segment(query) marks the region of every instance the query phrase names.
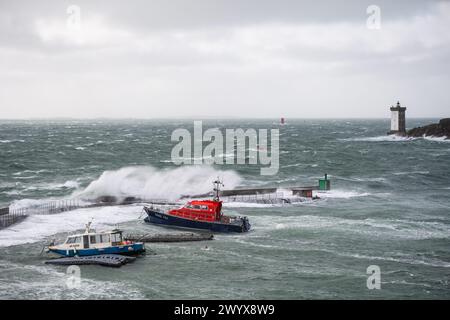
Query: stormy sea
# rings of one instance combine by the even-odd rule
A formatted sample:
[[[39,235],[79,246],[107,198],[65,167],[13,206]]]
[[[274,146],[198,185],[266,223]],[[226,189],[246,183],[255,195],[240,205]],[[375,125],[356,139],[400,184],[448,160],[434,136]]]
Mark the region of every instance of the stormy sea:
[[[4,120],[0,121],[0,207],[24,208],[57,199],[92,199],[107,195],[122,198],[131,196],[149,199],[177,199],[184,194],[201,194],[212,190],[212,181],[218,176],[223,179],[226,189],[241,187],[282,187],[316,185],[326,172],[331,182],[331,191],[313,191],[319,199],[290,204],[275,204],[246,201],[224,203],[224,213],[249,217],[253,230],[243,234],[216,234],[214,241],[147,244],[147,253],[132,263],[117,269],[98,266],[81,266],[80,286],[68,287],[66,267],[43,264],[49,257],[40,251],[53,239],[63,241],[69,233],[82,232],[90,219],[97,230],[119,227],[127,233],[162,233],[175,231],[145,223],[142,203],[79,209],[53,214],[31,214],[22,221],[0,230],[0,299],[450,299],[450,141],[439,138],[411,138],[388,136],[389,120],[314,120],[288,119],[282,127],[277,120],[204,120],[203,128],[276,128],[280,130],[280,165],[277,175],[260,175],[260,165],[174,165],[171,160],[171,151],[176,143],[171,141],[171,133],[178,128],[193,129],[193,120]],[[381,289],[368,289],[368,266],[379,266]],[[436,119],[407,119],[409,128],[436,122]]]

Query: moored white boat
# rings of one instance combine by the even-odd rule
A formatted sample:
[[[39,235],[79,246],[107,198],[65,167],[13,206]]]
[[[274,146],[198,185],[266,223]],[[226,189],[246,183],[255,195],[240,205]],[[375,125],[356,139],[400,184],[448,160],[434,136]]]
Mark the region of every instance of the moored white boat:
[[[145,245],[141,242],[125,241],[121,230],[115,229],[110,231],[98,232],[90,228],[91,222],[86,225],[85,233],[69,235],[64,243],[56,245],[53,244],[47,247],[48,251],[67,257],[80,256],[88,256],[106,254],[135,255],[145,252]]]

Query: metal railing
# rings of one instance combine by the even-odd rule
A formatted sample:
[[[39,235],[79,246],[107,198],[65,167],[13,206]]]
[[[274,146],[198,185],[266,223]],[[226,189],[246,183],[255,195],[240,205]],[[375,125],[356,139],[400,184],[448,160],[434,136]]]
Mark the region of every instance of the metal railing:
[[[8,227],[13,224],[18,222],[21,221],[26,218],[27,215],[22,212],[15,212],[11,213],[8,208],[3,208],[1,209],[0,210],[0,229]]]
[[[249,195],[245,195],[225,196],[221,197],[221,200],[226,203],[231,202],[257,203],[266,204],[275,204],[286,203],[287,201],[284,196],[282,192],[278,192],[274,193],[262,194]]]
[[[9,206],[9,214],[31,215],[44,214],[51,214],[69,211],[80,208],[92,206],[93,205],[77,199],[64,199],[60,200],[54,200],[25,207],[19,207]]]

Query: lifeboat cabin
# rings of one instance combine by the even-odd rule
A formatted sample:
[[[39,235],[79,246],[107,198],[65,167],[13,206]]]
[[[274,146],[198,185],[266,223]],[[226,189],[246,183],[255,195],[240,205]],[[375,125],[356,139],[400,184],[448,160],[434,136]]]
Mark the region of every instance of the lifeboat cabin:
[[[227,216],[222,214],[222,202],[213,200],[195,200],[187,203],[185,206],[165,212],[160,211],[152,207],[143,207],[148,216],[145,219],[146,222],[150,223],[183,228],[200,229],[221,232],[246,232],[250,230],[250,224],[247,217],[243,217]]]

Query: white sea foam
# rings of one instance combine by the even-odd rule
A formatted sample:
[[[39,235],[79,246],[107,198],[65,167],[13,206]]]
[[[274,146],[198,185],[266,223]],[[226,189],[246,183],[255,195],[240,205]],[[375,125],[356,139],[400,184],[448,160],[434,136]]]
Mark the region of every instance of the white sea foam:
[[[426,140],[437,142],[445,142],[449,143],[450,141],[450,139],[449,138],[445,136],[441,137],[429,136],[424,136],[422,137]]]
[[[71,232],[82,229],[87,222],[94,218],[93,227],[97,229],[106,229],[114,227],[116,224],[124,222],[138,219],[142,212],[142,206],[115,206],[111,207],[106,207],[82,209],[49,215],[32,215],[28,217],[22,222],[0,231],[0,246],[8,246],[41,241],[47,237],[62,232]]]
[[[14,299],[18,297],[25,299],[101,299],[109,298],[120,299],[143,299],[144,295],[136,288],[132,288],[130,284],[123,281],[115,281],[96,280],[86,277],[82,277],[80,286],[75,289],[69,289],[67,285],[68,277],[65,269],[56,268],[53,266],[47,266],[31,265],[7,262],[0,261],[0,268],[11,276],[11,270],[15,271],[10,278],[6,281],[0,277],[0,290],[4,299]],[[33,281],[24,280],[25,277],[33,277]]]
[[[296,164],[291,164],[283,166],[281,167],[283,168],[296,167],[304,165],[300,163],[294,163]]]
[[[28,187],[24,189],[28,191],[39,190],[50,190],[71,189],[75,189],[79,187],[79,185],[78,181],[74,180],[69,180],[63,183],[40,183],[33,185]]]
[[[43,204],[47,203],[55,199],[22,199],[20,200],[15,200],[10,204],[9,208],[14,210],[16,209],[27,208],[36,207]]]
[[[417,138],[399,136],[397,135],[382,135],[384,136],[366,137],[357,137],[351,138],[339,139],[337,140],[344,141],[350,141],[369,142],[402,142],[414,140]]]
[[[450,232],[450,226],[443,223],[437,222],[391,219],[375,219],[371,218],[361,219],[350,219],[328,216],[299,215],[297,216],[253,216],[251,219],[254,230],[269,231],[276,229],[302,229],[306,230],[310,229],[314,230],[318,229],[349,234],[353,233],[365,235],[369,237],[377,237],[385,239],[390,238],[410,239],[414,240],[421,239],[430,239],[434,238],[441,239],[447,239]]]
[[[0,143],[6,143],[4,144],[8,143],[21,142],[21,143],[25,142],[25,140],[17,139],[15,140],[0,140]]]
[[[223,205],[224,208],[267,208],[276,206],[280,206],[281,205],[271,204],[267,204],[251,202],[241,202],[238,201],[234,202],[224,202]]]
[[[409,257],[401,258],[397,257],[385,256],[375,256],[358,254],[346,253],[335,251],[333,253],[341,256],[354,258],[359,259],[364,259],[372,261],[378,260],[401,263],[417,265],[424,265],[436,267],[441,267],[450,268],[450,263],[443,261],[435,259],[421,259]]]
[[[239,196],[235,197],[228,197],[224,198],[224,207],[235,208],[243,207],[252,208],[264,208],[285,206],[288,204],[282,203],[258,203],[254,197],[250,196],[244,196],[242,197]],[[313,196],[317,196],[324,199],[328,198],[349,199],[355,197],[361,197],[370,196],[372,193],[354,191],[342,190],[331,190],[329,191],[313,191]],[[316,203],[311,198],[301,197],[296,195],[292,195],[292,191],[285,189],[277,189],[276,194],[276,198],[281,198],[291,200],[291,205],[306,205]],[[264,197],[260,195],[261,199],[264,199]],[[274,199],[275,198],[275,194],[273,194]]]
[[[224,202],[223,205],[224,208],[271,208],[278,207],[293,206],[308,205],[316,203],[312,200],[306,198],[305,197],[303,201],[298,201],[299,197],[297,197],[293,200],[298,200],[290,203],[274,203],[272,204],[268,203],[246,202],[241,202],[237,201],[233,202]],[[291,197],[287,199],[293,199],[293,197]]]
[[[340,180],[350,181],[361,182],[384,182],[388,179],[381,177],[376,177],[372,178],[366,177],[348,177],[336,176],[332,176]]]
[[[366,192],[362,192],[345,190],[333,189],[334,190],[324,191],[315,191],[314,194],[315,195],[319,196],[321,198],[340,198],[347,199],[355,197],[363,197],[371,195],[370,193]]]
[[[410,175],[419,174],[426,175],[430,173],[429,171],[410,171],[406,172],[395,172],[391,174],[398,175]]]
[[[450,138],[443,136],[444,137],[426,136],[425,135],[420,138],[416,137],[401,136],[395,135],[382,135],[384,136],[366,137],[359,137],[339,139],[337,140],[344,141],[348,141],[371,142],[400,142],[411,141],[421,139],[437,142],[450,142]]]
[[[220,171],[208,166],[185,166],[172,169],[161,170],[148,166],[137,166],[135,167],[125,167],[115,171],[106,171],[96,180],[90,183],[85,190],[74,193],[74,196],[86,199],[94,199],[106,195],[118,197],[120,199],[130,196],[138,197],[146,199],[164,199],[175,200],[184,195],[189,195],[206,193],[212,190],[212,182],[219,176],[224,182],[227,188],[235,188],[241,181],[240,176],[233,171]]]
[[[45,189],[51,190],[66,189],[75,189],[79,187],[79,183],[77,181],[73,180],[69,180],[63,183],[58,183],[48,184],[41,186]]]

